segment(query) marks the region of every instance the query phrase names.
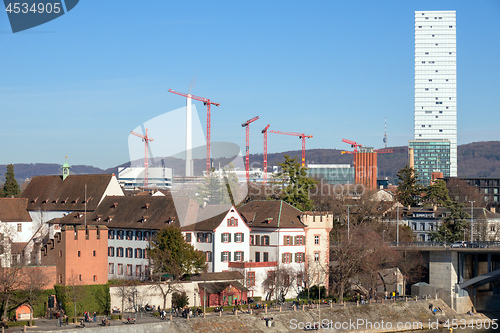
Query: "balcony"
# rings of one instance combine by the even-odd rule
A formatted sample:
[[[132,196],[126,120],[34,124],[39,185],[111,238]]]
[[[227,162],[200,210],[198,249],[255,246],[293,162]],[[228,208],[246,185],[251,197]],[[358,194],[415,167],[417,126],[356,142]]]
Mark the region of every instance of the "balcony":
[[[249,268],[268,267],[274,267],[278,265],[279,264],[275,261],[271,261],[273,262],[229,262],[228,266],[230,267],[239,268]]]

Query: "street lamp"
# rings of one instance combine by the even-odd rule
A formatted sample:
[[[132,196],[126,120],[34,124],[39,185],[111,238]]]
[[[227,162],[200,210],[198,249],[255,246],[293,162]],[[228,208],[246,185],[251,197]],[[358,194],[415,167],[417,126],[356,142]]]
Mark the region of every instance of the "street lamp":
[[[397,241],[396,243],[398,247],[399,245],[399,204],[397,207]]]
[[[470,240],[472,243],[473,239],[473,221],[474,223],[473,214],[473,205],[475,201],[469,201],[471,204],[471,235]]]

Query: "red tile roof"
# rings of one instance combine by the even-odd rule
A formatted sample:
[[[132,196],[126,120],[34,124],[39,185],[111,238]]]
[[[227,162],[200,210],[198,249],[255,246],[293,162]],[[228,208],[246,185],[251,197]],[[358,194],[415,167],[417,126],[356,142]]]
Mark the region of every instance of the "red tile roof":
[[[28,199],[24,198],[0,198],[0,221],[5,222],[31,222],[32,220],[27,210]]]
[[[306,227],[300,220],[300,216],[302,212],[298,209],[283,201],[265,200],[259,200],[255,201],[252,201],[236,209],[245,218],[249,227],[252,228],[256,227],[261,228],[302,228]]]
[[[61,176],[39,176],[33,177],[27,187],[20,196],[28,199],[28,210],[61,211],[85,211],[85,197],[87,198],[87,211],[92,211],[96,209],[99,202],[103,196],[113,176],[112,174],[104,175],[91,174],[93,175],[70,175],[63,181]],[[85,185],[87,188],[87,194],[85,195]]]
[[[180,227],[179,221],[172,198],[167,196],[144,196],[107,196],[97,208],[95,211],[87,214],[87,224],[92,225],[104,225],[110,228],[145,229],[159,230],[164,228],[169,224]],[[61,225],[84,224],[85,220],[85,215],[81,212],[75,212],[55,221]]]

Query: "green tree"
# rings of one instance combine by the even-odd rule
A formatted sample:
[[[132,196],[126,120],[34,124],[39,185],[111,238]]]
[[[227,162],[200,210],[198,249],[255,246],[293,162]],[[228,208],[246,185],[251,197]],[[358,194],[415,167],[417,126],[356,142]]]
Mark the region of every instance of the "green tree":
[[[415,206],[419,203],[420,199],[421,187],[418,181],[418,173],[412,168],[407,165],[398,171],[397,175],[398,179],[397,183],[398,185],[396,194],[396,198],[399,202],[405,206]]]
[[[209,205],[214,205],[227,204],[231,203],[228,193],[228,190],[225,182],[221,181],[218,173],[212,168],[210,172],[204,177],[201,183],[198,187],[197,195],[195,200],[200,204],[205,203]]]
[[[189,299],[185,291],[181,291],[183,292],[176,292],[172,294],[172,305],[178,308],[183,308],[189,304]]]
[[[292,158],[288,155],[284,155],[285,159],[285,163],[277,163],[283,170],[277,175],[286,186],[282,194],[282,199],[288,203],[303,211],[312,210],[314,206],[311,198],[310,197],[310,190],[314,189],[317,183],[315,180],[307,176],[307,168],[303,167],[297,162],[297,158]]]
[[[3,189],[3,193],[5,197],[17,196],[20,192],[20,189],[18,184],[15,178],[14,170],[14,166],[13,164],[9,164],[8,166],[7,164],[7,171],[5,175],[5,181]]]
[[[464,239],[464,230],[469,228],[469,224],[467,220],[470,216],[463,210],[464,204],[450,200],[449,199],[445,206],[450,209],[450,213],[445,216],[442,222],[437,231],[430,233],[430,236],[433,241],[444,241],[450,243],[460,241]]]
[[[434,184],[432,184],[423,190],[424,194],[422,198],[422,202],[426,205],[431,205],[444,206],[451,200],[448,189],[444,180],[440,179],[436,180]]]
[[[154,266],[155,273],[164,273],[170,275],[173,280],[177,280],[186,275],[192,275],[206,270],[205,255],[200,251],[195,250],[193,246],[186,242],[179,228],[172,226],[168,226],[160,231],[157,235],[151,242],[149,252],[148,252]]]

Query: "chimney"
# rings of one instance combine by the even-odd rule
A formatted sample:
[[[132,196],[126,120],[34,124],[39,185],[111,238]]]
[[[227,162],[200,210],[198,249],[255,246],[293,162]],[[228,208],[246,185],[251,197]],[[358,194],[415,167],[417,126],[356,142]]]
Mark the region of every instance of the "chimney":
[[[410,168],[414,168],[414,148],[409,148],[409,166]]]
[[[184,176],[189,177],[193,176],[192,169],[192,125],[191,94],[187,94],[186,115],[186,162],[185,167],[186,165],[186,172]]]

